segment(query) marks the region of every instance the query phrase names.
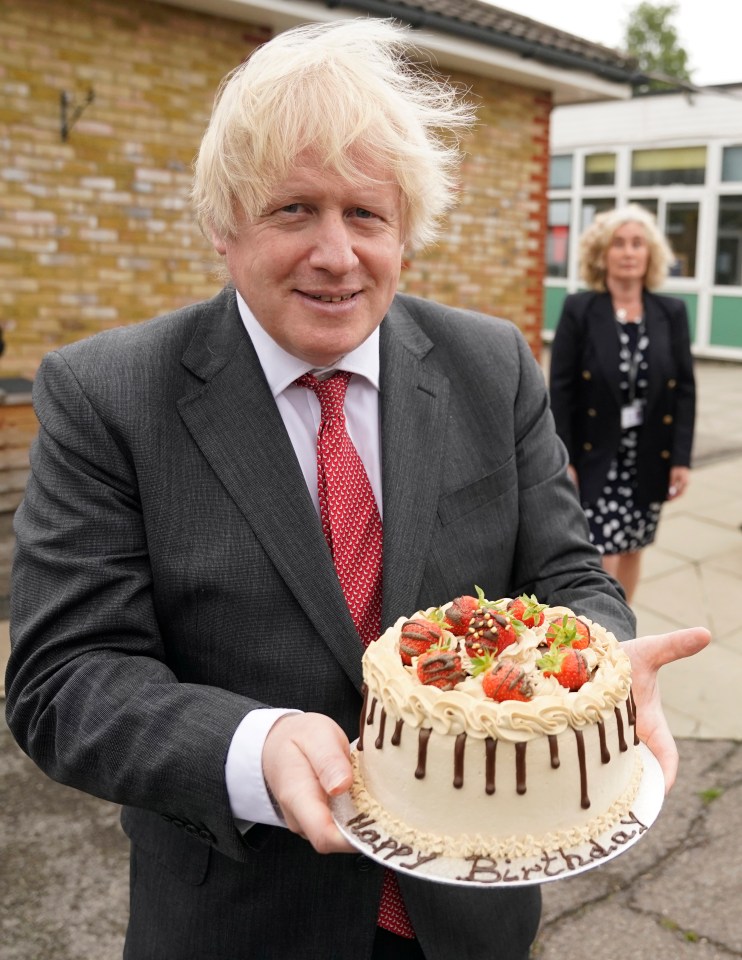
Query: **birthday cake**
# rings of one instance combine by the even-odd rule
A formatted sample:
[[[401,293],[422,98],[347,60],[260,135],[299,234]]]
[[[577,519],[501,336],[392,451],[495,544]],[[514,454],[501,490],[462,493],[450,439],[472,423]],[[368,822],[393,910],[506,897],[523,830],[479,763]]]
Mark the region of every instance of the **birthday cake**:
[[[354,779],[351,795],[356,808],[400,842],[422,852],[454,857],[486,856],[523,857],[577,845],[599,836],[621,820],[635,799],[642,773],[629,659],[614,636],[595,622],[564,607],[548,607],[529,596],[488,601],[478,589],[478,597],[460,597],[450,603],[402,618],[368,646],[363,659],[364,695],[358,740],[352,756]]]

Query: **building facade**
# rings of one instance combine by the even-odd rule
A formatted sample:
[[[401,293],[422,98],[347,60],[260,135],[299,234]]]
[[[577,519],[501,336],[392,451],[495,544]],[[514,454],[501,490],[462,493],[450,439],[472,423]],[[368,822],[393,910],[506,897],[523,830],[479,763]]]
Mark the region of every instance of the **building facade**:
[[[742,83],[699,89],[695,92],[656,93],[621,102],[563,106],[552,113],[544,315],[544,335],[547,340],[556,326],[564,296],[580,288],[578,250],[580,234],[598,212],[634,201],[653,211],[677,258],[663,291],[686,300],[692,328],[695,355],[742,361]]]

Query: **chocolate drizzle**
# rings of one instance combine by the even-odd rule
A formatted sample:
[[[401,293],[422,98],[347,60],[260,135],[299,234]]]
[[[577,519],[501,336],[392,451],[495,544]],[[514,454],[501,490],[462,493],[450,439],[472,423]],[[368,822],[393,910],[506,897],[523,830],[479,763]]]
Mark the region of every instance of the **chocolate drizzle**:
[[[399,746],[401,739],[401,734],[404,723],[403,719],[398,719],[395,724],[395,728],[392,735],[391,740],[392,745]]]
[[[591,807],[588,785],[585,736],[582,730],[574,729],[580,779],[580,802],[583,809]],[[453,786],[457,789],[463,788],[465,777],[465,763],[467,746],[470,740],[463,731],[455,737],[453,753]],[[485,791],[488,796],[496,793],[496,763],[498,740],[489,736],[484,739],[485,759]],[[514,744],[516,791],[519,796],[527,793],[527,768],[526,757],[528,741]],[[414,775],[416,779],[424,779],[426,775],[428,744],[433,729],[424,727],[419,729],[417,765]],[[373,723],[377,699],[372,697],[369,710],[369,692],[365,683],[362,688],[363,700],[357,749],[362,751],[364,727]],[[611,754],[607,741],[605,722],[599,719],[596,723],[601,761],[604,765],[611,761]],[[614,711],[619,752],[625,752],[628,748],[625,733],[625,725],[620,706],[615,706]],[[557,735],[547,735],[551,769],[560,768],[559,743]],[[634,728],[634,744],[639,742],[636,732],[636,707],[631,691],[626,702],[627,723]],[[380,707],[379,726],[375,743],[377,750],[384,746],[387,716],[386,709]],[[393,746],[400,746],[404,721],[397,718],[390,742]]]
[[[375,743],[376,749],[381,749],[383,745],[387,715],[386,711],[383,707],[381,710],[378,734]]]
[[[576,738],[579,764],[580,774],[581,806],[584,810],[590,808],[590,801],[587,790],[587,774],[585,756],[585,748],[583,731],[575,729],[574,733]]]
[[[464,781],[464,755],[467,737],[466,732],[462,732],[456,736],[454,751],[454,775],[453,784],[454,788],[460,789],[463,785]]]
[[[359,726],[359,735],[357,743],[357,749],[361,752],[363,749],[363,741],[364,729],[366,722],[366,717],[368,702],[368,686],[364,681],[362,688],[363,700]]]
[[[427,749],[429,739],[432,732],[432,728],[421,728],[419,733],[418,744],[418,764],[415,773],[415,779],[424,779],[426,771]]]
[[[485,788],[486,794],[491,795],[495,793],[496,749],[497,749],[497,741],[490,737],[485,738]]]
[[[601,719],[597,724],[599,737],[601,758],[602,763],[606,764],[610,762],[611,756],[607,746],[606,740],[605,725]]]
[[[616,718],[619,746],[620,752],[625,752],[628,748],[625,738],[623,719],[618,706],[615,706],[614,711]]]
[[[527,789],[526,784],[526,751],[527,743],[515,743],[516,767],[516,792],[520,795],[525,794]]]

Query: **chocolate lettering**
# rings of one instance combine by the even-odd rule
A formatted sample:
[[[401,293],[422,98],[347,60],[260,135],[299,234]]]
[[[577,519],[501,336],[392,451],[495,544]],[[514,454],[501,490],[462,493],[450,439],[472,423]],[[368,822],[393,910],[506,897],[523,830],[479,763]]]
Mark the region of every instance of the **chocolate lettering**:
[[[502,877],[495,861],[490,858],[475,856],[465,858],[471,864],[470,869],[468,874],[464,876],[457,876],[456,880],[484,883],[498,883],[502,881]]]
[[[578,853],[567,853],[561,848],[559,848],[559,852],[564,860],[568,870],[573,871],[582,867],[584,867],[590,862],[585,860]]]
[[[399,864],[400,867],[411,871],[430,861],[437,859],[440,855],[435,853],[427,855],[417,852],[417,859],[412,863],[407,863]]]
[[[559,876],[565,872],[563,868],[555,870],[551,870],[552,864],[558,863],[558,858],[555,856],[550,854],[546,851],[542,851],[541,855],[539,859],[544,863],[543,872],[545,876],[551,877],[555,877]]]

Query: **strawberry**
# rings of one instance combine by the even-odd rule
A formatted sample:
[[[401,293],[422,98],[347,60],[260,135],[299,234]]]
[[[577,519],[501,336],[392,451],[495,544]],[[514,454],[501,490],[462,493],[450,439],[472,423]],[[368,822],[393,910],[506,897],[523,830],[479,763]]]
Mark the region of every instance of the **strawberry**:
[[[547,605],[539,603],[535,595],[529,596],[524,594],[519,597],[511,600],[507,607],[507,611],[515,618],[519,620],[527,627],[532,627],[539,626],[544,620],[544,614],[543,612]]]
[[[548,652],[537,661],[537,666],[543,670],[545,676],[553,676],[563,686],[572,691],[578,690],[589,678],[589,671],[586,659],[580,651],[569,648],[560,647],[553,643]]]
[[[410,665],[413,657],[420,655],[432,646],[441,643],[444,637],[444,627],[435,614],[431,617],[422,617],[409,619],[402,624],[399,646],[401,658],[404,664]]]
[[[457,651],[436,646],[424,652],[418,657],[416,665],[417,676],[422,684],[434,686],[444,691],[451,690],[468,676],[463,668],[461,659]]]
[[[456,636],[462,636],[466,635],[473,614],[480,605],[487,602],[480,587],[476,586],[477,598],[467,595],[459,596],[453,600],[444,614],[448,629]]]
[[[522,623],[508,614],[489,606],[480,605],[472,616],[465,640],[466,651],[472,657],[477,657],[485,653],[500,654],[510,645],[516,642],[519,634],[524,628]]]
[[[561,646],[568,646],[574,649],[585,649],[590,645],[591,635],[588,625],[583,621],[565,614],[561,620],[555,619],[550,622],[546,632],[546,638],[552,646],[555,642]]]
[[[533,693],[530,683],[524,671],[513,662],[508,662],[504,660],[488,668],[482,678],[482,687],[486,696],[498,702],[509,700],[528,701],[532,699]]]

